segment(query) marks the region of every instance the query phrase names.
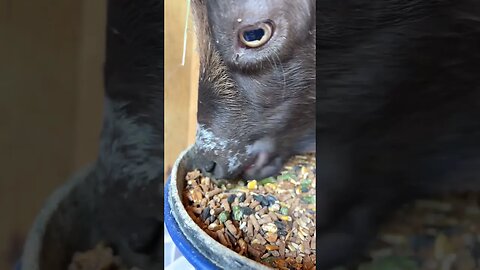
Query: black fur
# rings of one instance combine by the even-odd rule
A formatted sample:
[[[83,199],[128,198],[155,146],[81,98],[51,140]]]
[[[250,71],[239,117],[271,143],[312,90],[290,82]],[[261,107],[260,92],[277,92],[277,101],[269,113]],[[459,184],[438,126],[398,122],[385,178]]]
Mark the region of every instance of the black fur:
[[[336,1],[324,0],[317,2],[317,135],[318,180],[317,268],[326,269],[350,261],[358,256],[375,233],[379,223],[400,204],[410,199],[444,192],[480,190],[480,2],[472,0],[446,1],[358,0]]]
[[[128,265],[132,265],[145,269],[161,269],[163,237],[163,141],[164,137],[163,128],[163,1],[153,0],[110,0],[108,4],[107,38],[105,72],[105,111],[100,150],[96,171],[98,182],[95,189],[97,200],[96,205],[102,236]]]

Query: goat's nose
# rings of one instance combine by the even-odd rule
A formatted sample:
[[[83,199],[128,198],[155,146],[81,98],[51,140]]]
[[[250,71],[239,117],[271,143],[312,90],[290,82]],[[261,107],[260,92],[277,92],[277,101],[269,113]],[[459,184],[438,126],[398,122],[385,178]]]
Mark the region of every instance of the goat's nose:
[[[216,165],[217,164],[213,161],[210,161],[205,164],[203,169],[205,173],[206,172],[209,173],[213,173],[215,169]]]

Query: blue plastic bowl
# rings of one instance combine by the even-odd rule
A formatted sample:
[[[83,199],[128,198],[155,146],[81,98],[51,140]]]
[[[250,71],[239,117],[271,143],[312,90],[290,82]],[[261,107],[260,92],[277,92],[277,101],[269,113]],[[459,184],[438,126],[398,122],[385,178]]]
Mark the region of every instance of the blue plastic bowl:
[[[168,231],[172,239],[177,247],[183,255],[196,269],[215,270],[219,269],[216,265],[201,253],[197,251],[190,241],[184,236],[180,228],[173,215],[168,201],[169,195],[169,188],[165,188],[164,193],[164,221]],[[168,187],[170,183],[171,175],[167,181],[166,186]]]
[[[229,249],[218,242],[211,237],[198,226],[191,218],[183,205],[180,194],[186,184],[184,179],[187,172],[192,169],[190,162],[190,152],[187,150],[180,155],[172,169],[172,173],[167,181],[164,190],[164,218],[166,227],[173,241],[188,261],[197,269],[203,269],[250,270],[254,269],[269,270],[270,268],[241,255]]]

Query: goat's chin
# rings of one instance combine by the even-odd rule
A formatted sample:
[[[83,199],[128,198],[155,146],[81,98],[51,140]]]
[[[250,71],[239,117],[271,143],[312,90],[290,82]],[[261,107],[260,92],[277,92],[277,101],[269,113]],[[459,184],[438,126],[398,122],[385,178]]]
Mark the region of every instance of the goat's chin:
[[[303,141],[304,142],[300,142],[296,147],[294,151],[294,155],[300,155],[310,153],[316,153],[316,143],[315,141],[311,141],[307,142]]]
[[[262,179],[273,176],[278,175],[283,165],[284,161],[280,156],[271,156],[268,154],[260,153],[257,158],[256,163],[248,167],[243,173],[243,178],[248,180],[253,179]]]

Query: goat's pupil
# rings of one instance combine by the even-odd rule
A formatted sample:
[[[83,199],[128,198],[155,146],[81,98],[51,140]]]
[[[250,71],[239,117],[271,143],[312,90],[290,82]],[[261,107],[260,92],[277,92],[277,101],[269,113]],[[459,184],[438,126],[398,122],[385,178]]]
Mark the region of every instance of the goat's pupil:
[[[260,29],[248,30],[250,31],[245,31],[243,35],[245,40],[249,42],[257,40],[261,40],[265,33],[263,29],[259,28]]]

